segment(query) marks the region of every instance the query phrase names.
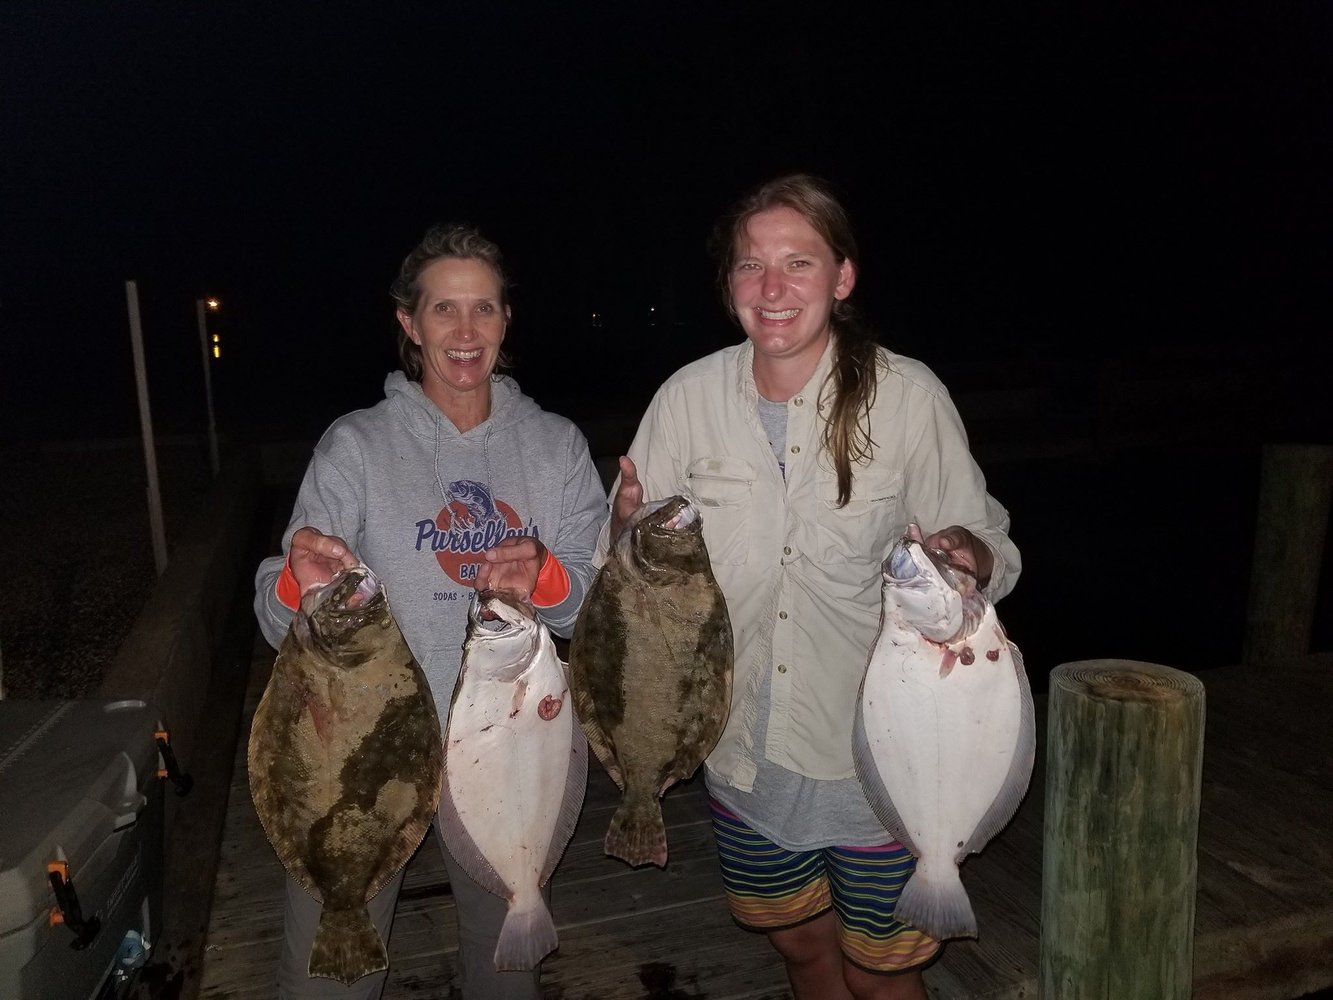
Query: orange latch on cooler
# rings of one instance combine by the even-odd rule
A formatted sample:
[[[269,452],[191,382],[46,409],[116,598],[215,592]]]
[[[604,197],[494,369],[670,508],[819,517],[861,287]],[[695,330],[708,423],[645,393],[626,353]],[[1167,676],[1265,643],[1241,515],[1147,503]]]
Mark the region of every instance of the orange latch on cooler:
[[[48,879],[56,899],[56,905],[49,914],[49,926],[65,925],[76,935],[70,945],[74,950],[82,950],[96,938],[101,928],[100,920],[95,916],[84,919],[71,876],[68,862],[58,859],[47,863]]]
[[[185,796],[192,788],[193,780],[190,775],[182,773],[171,745],[169,730],[162,728],[155,731],[154,738],[159,751],[159,767],[156,774],[159,779],[168,778],[172,781],[179,796]]]
[[[48,878],[51,882],[54,890],[56,884],[69,885],[69,867],[67,862],[61,861],[47,863]],[[59,902],[62,894],[60,890],[56,890],[57,904],[50,909],[48,925],[53,926],[61,925],[66,921]]]
[[[170,734],[168,730],[160,729],[155,731],[154,737],[155,741],[158,746],[160,751],[165,747],[170,747]],[[164,761],[160,752],[159,757],[159,767],[156,773],[156,777],[160,779],[168,777],[168,771]]]

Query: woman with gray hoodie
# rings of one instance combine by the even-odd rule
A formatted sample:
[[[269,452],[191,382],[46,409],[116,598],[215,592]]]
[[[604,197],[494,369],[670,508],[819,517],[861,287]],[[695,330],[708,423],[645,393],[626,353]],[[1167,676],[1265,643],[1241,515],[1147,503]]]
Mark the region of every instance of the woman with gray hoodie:
[[[384,583],[405,639],[426,674],[442,722],[459,672],[469,605],[474,589],[514,589],[528,596],[544,622],[557,635],[568,636],[593,573],[591,561],[599,530],[608,515],[607,499],[582,434],[570,420],[544,411],[509,378],[494,371],[507,362],[501,348],[511,316],[499,247],[469,226],[434,226],[408,256],[392,286],[404,371],[388,375],[383,402],[338,418],[319,441],[305,474],[283,542],[284,554],[263,560],[256,578],[256,612],[263,635],[276,648],[285,636],[302,593],[363,561]],[[539,999],[539,967],[529,972],[496,972],[492,958],[507,903],[475,883],[443,850],[458,914],[460,974],[466,1000]],[[281,997],[380,997],[388,973],[382,971],[346,987],[332,980],[307,977],[306,966],[321,905],[289,876],[286,889],[285,940],[278,976]],[[402,871],[368,903],[372,919],[387,942]]]

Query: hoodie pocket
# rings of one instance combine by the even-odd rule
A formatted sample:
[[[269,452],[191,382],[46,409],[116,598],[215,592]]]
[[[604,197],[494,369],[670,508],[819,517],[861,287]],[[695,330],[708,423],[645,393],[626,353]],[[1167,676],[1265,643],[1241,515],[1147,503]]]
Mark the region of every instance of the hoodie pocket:
[[[755,470],[747,461],[729,457],[710,457],[697,460],[687,468],[685,487],[688,498],[697,505],[700,511],[704,536],[711,564],[745,564],[749,559],[751,531],[749,518]]]

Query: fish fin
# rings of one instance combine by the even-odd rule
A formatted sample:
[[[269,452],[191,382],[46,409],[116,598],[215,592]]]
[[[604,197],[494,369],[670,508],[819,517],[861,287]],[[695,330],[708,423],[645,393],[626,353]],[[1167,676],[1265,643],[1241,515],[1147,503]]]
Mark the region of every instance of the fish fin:
[[[920,855],[878,771],[865,730],[862,702],[862,696],[858,696],[853,725],[853,752],[855,767],[865,795],[876,816],[894,838],[914,856]]]
[[[540,885],[545,885],[564,853],[572,836],[578,821],[587,789],[588,745],[582,733],[576,727],[572,733],[570,765],[560,811],[552,835],[549,851],[540,876]]]
[[[467,830],[454,802],[448,779],[447,765],[441,777],[441,792],[438,809],[439,832],[449,853],[472,879],[491,893],[506,899],[510,898],[512,892],[490,863],[484,856]]]
[[[958,654],[946,647],[941,652],[941,656],[939,672],[940,679],[949,676],[958,660]]]
[[[896,919],[921,931],[940,941],[962,937],[978,937],[976,918],[956,864],[948,863],[927,867],[918,862],[916,869],[901,891],[894,913]]]
[[[1009,647],[1020,688],[1021,706],[1019,733],[1010,769],[996,797],[955,859],[960,862],[967,854],[977,853],[1007,825],[1016,812],[1028,789],[1035,760],[1036,733],[1034,703],[1022,656],[1011,642]]]
[[[625,786],[623,775],[615,758],[614,743],[598,722],[594,706],[590,697],[582,685],[571,685],[575,713],[588,744],[605,770],[619,788],[623,791]]]
[[[494,961],[497,971],[515,970],[526,971],[535,968],[540,961],[558,946],[557,933],[552,916],[543,899],[538,895],[535,908],[525,910],[509,909],[500,930],[494,955]]]
[[[528,688],[528,681],[522,677],[518,677],[513,681],[514,689],[511,701],[511,707],[510,718],[514,718],[520,713],[523,706]]]
[[[388,962],[386,949],[365,908],[347,909],[331,909],[326,907],[322,910],[310,954],[307,972],[310,977],[331,978],[348,986],[367,975],[387,969]]]
[[[665,869],[667,858],[666,832],[659,801],[655,795],[650,793],[624,798],[610,822],[604,845],[605,854],[621,859],[633,867],[652,864]]]

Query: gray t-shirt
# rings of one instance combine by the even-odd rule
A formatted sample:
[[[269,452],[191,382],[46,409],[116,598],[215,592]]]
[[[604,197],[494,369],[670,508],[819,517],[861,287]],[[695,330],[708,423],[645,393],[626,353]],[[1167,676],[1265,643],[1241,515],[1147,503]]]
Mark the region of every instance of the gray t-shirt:
[[[806,777],[767,760],[764,751],[771,694],[771,676],[765,676],[757,693],[758,723],[756,733],[757,771],[752,792],[745,793],[705,774],[711,796],[772,842],[790,851],[806,851],[833,846],[878,846],[894,840],[873,813],[858,779],[823,780]],[[787,404],[759,398],[759,417],[781,469],[786,442]]]

